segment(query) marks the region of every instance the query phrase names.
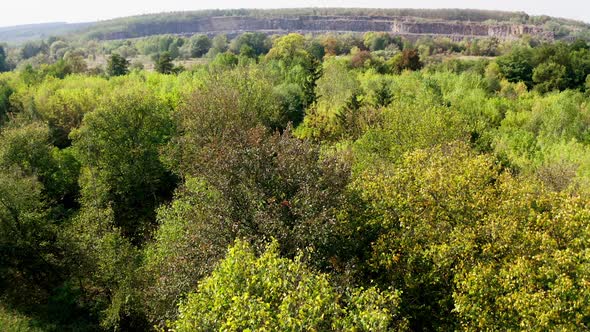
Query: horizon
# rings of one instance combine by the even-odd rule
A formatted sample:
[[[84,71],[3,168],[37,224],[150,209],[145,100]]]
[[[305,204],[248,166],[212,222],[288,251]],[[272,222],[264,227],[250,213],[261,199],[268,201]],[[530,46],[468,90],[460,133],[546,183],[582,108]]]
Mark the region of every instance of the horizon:
[[[75,7],[70,4],[66,15],[63,10],[56,12],[52,11],[69,3],[68,0],[58,0],[40,5],[46,10],[37,10],[33,13],[28,9],[32,6],[27,6],[32,0],[23,0],[12,8],[0,13],[0,28],[41,24],[60,23],[74,24],[83,23],[91,23],[133,16],[148,15],[163,13],[186,12],[203,10],[226,9],[259,9],[263,10],[274,9],[319,8],[363,8],[386,9],[447,9],[482,10],[512,12],[524,12],[529,15],[534,16],[546,15],[552,17],[575,20],[590,24],[590,4],[580,4],[575,1],[567,0],[560,2],[560,6],[551,1],[520,1],[516,4],[512,2],[503,0],[491,3],[484,1],[450,0],[444,1],[418,0],[412,2],[413,6],[404,6],[402,1],[398,6],[385,6],[385,0],[374,0],[370,3],[356,0],[329,0],[314,2],[306,0],[294,3],[283,0],[275,0],[271,6],[268,0],[254,0],[249,2],[253,6],[244,6],[243,2],[234,0],[219,0],[216,7],[199,6],[191,7],[188,0],[172,0],[164,7],[152,0],[143,1],[140,9],[131,2],[109,6],[116,3],[112,0],[106,0],[102,2],[100,7],[95,9]],[[281,6],[283,2],[290,5]],[[569,7],[567,3],[575,3]],[[98,4],[88,4],[92,7]]]

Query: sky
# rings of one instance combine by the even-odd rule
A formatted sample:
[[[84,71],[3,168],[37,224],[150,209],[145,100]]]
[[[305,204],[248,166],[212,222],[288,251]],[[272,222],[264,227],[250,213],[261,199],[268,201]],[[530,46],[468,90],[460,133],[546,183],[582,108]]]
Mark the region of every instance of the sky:
[[[515,11],[523,11],[533,15],[547,15],[575,19],[590,23],[590,0],[410,0],[307,0],[206,0],[90,0],[4,0],[0,12],[0,26],[8,26],[35,23],[58,22],[67,22],[71,23],[95,21],[133,15],[174,11],[206,9],[249,8],[284,8],[307,7],[351,7],[374,8],[461,8],[484,9]]]

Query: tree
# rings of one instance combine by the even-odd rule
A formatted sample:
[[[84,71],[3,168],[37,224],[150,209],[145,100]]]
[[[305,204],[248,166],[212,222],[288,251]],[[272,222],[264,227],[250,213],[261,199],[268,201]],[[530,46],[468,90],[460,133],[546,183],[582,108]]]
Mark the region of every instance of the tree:
[[[2,80],[0,80],[0,126],[1,128],[8,119],[8,117],[10,110],[10,97],[14,92],[14,91],[9,84]]]
[[[107,65],[107,74],[112,77],[125,75],[129,73],[129,61],[123,57],[116,53],[113,53],[109,59]]]
[[[370,32],[365,34],[363,40],[364,46],[371,51],[377,51],[384,50],[388,46],[389,42],[389,34],[385,33]]]
[[[223,53],[218,53],[215,57],[211,63],[211,67],[215,69],[215,67],[228,69],[237,66],[239,62],[239,58],[234,54],[230,52],[225,52]]]
[[[63,58],[66,63],[66,64],[70,69],[71,73],[75,74],[79,74],[84,73],[88,70],[87,65],[85,60],[82,54],[75,52],[70,51],[65,53]]]
[[[324,46],[325,52],[327,55],[331,55],[333,56],[341,53],[341,42],[335,35],[331,34],[327,34],[322,37],[321,40],[322,45]]]
[[[170,116],[169,106],[152,96],[150,92],[136,85],[110,94],[96,110],[86,115],[81,127],[71,133],[74,150],[82,165],[82,172],[80,180],[82,191],[82,204],[89,207],[102,208],[112,207],[115,219],[115,226],[121,229],[122,234],[136,244],[140,244],[148,237],[153,228],[155,219],[155,208],[164,200],[171,195],[176,183],[175,179],[164,167],[159,159],[159,150],[168,140],[174,129]]]
[[[423,67],[423,63],[420,59],[420,55],[417,49],[408,49],[406,48],[399,54],[394,57],[390,60],[390,65],[393,71],[397,73],[400,73],[405,70],[409,70],[414,71],[419,70]]]
[[[26,42],[22,47],[20,51],[20,55],[22,59],[29,59],[41,53],[46,53],[50,50],[48,50],[48,45],[44,42]]]
[[[6,59],[6,53],[4,48],[1,44],[0,47],[0,73],[3,72],[8,71],[9,69]]]
[[[6,128],[0,135],[0,169],[10,169],[17,168],[25,176],[35,177],[43,186],[43,194],[54,206],[58,210],[61,204],[67,204],[70,208],[78,191],[77,183],[79,172],[79,166],[69,150],[59,150],[50,145],[50,132],[47,125],[37,122]]]
[[[116,226],[113,212],[111,208],[106,209],[86,206],[77,213],[63,228],[61,237],[62,241],[68,244],[68,252],[63,261],[72,268],[70,283],[75,284],[75,297],[76,304],[84,303],[87,299],[91,299],[87,309],[91,315],[97,318],[102,329],[109,330],[136,331],[149,331],[149,325],[142,311],[142,306],[138,290],[140,286],[140,251],[134,246],[121,234],[121,230]],[[98,327],[95,322],[94,329]]]
[[[51,219],[42,192],[44,187],[34,177],[25,175],[16,167],[8,169],[0,166],[0,249],[0,290],[3,295],[3,301],[17,305],[39,305],[38,300],[47,298],[47,294],[61,279],[64,271],[58,259],[62,253],[61,248],[56,243],[56,221]]]
[[[266,57],[270,60],[280,60],[286,62],[288,67],[292,65],[292,64],[297,63],[309,57],[309,53],[305,50],[305,40],[303,36],[299,34],[294,33],[277,38],[273,43],[273,46]]]
[[[255,33],[247,32],[234,39],[230,44],[229,48],[233,53],[238,54],[244,55],[250,57],[256,57],[262,54],[266,54],[270,48],[270,42],[268,38],[265,34],[257,32]]]
[[[528,87],[532,86],[533,64],[533,58],[531,50],[527,48],[518,47],[508,54],[498,58],[497,62],[504,77],[510,82],[516,83],[519,82],[524,82]]]
[[[494,93],[500,90],[501,86],[500,83],[502,78],[500,69],[499,65],[495,62],[491,62],[486,66],[484,76],[487,87],[488,92]]]
[[[566,86],[566,67],[562,65],[556,63],[550,62],[540,64],[534,69],[532,78],[535,85],[535,89],[542,93],[549,92],[555,90],[563,90]]]
[[[155,60],[155,70],[159,73],[165,74],[169,74],[173,73],[174,65],[172,61],[172,57],[170,53],[169,52],[165,52],[158,55]]]
[[[324,58],[325,54],[325,49],[321,42],[316,39],[312,39],[309,43],[307,47],[307,51],[315,58],[319,61],[320,61]]]
[[[228,43],[227,36],[223,34],[219,34],[214,37],[211,42],[212,44],[208,54],[209,57],[215,57],[217,54],[226,52],[228,49]]]
[[[293,33],[288,35],[278,38],[273,42],[273,46],[266,56],[266,60],[278,64],[279,69],[279,73],[287,82],[296,84],[302,89],[304,98],[304,106],[307,107],[316,101],[315,87],[317,79],[321,76],[321,63],[305,49],[305,38],[299,34]]]
[[[571,60],[567,69],[567,75],[566,79],[568,80],[570,88],[579,89],[584,87],[585,81],[587,76],[590,75],[590,50],[585,48],[581,48],[570,53],[570,58]]]
[[[234,233],[230,231],[232,222],[228,214],[229,208],[228,203],[220,192],[204,181],[192,177],[188,177],[182,187],[178,189],[171,204],[158,208],[157,219],[159,227],[154,236],[154,241],[148,245],[145,251],[145,264],[143,268],[146,276],[146,285],[143,289],[143,296],[145,303],[146,311],[151,322],[163,326],[166,321],[176,318],[179,299],[194,289],[198,282],[209,274],[213,270],[215,262],[220,261],[224,257],[227,248],[232,242]]]
[[[249,68],[240,68],[232,72],[216,75],[200,89],[181,107],[176,115],[178,132],[165,150],[165,162],[181,177],[194,177],[204,180],[213,189],[221,193],[229,208],[226,215],[234,222],[235,227],[226,230],[224,234],[232,234],[258,242],[263,239],[273,237],[278,240],[284,253],[293,255],[298,248],[314,246],[317,255],[324,256],[338,247],[334,244],[328,245],[335,238],[334,213],[344,198],[344,189],[350,176],[348,163],[335,157],[322,157],[317,144],[294,137],[288,127],[282,133],[270,131],[265,125],[269,110],[278,106],[273,87]]]
[[[176,332],[223,330],[232,331],[255,330],[316,330],[320,331],[357,329],[364,330],[384,331],[395,326],[398,296],[396,292],[380,292],[374,288],[363,290],[350,290],[348,298],[340,295],[330,283],[326,275],[313,273],[306,268],[298,257],[294,261],[280,257],[277,242],[273,242],[258,259],[246,243],[238,241],[229,251],[226,257],[211,275],[200,283],[197,292],[189,294],[187,301],[180,305],[180,317],[172,326]]]
[[[192,36],[187,44],[190,50],[191,57],[201,57],[206,54],[212,46],[212,42],[207,35],[200,34],[198,35]]]
[[[365,239],[374,243],[370,247],[375,275],[383,279],[377,283],[383,285],[400,285],[402,292],[402,309],[407,315],[413,330],[453,330],[457,320],[454,316],[453,293],[453,267],[462,263],[462,252],[454,252],[451,248],[456,248],[449,243],[464,235],[461,230],[470,229],[477,223],[482,212],[493,207],[493,203],[481,197],[487,193],[487,189],[496,177],[498,171],[490,157],[474,155],[464,143],[413,151],[405,154],[392,170],[376,169],[365,173],[351,186],[361,190],[358,197],[363,197],[365,203],[357,202],[358,206],[367,206],[369,210],[364,212],[364,216],[376,216],[374,221],[365,220],[366,225],[351,224],[357,231],[367,227],[366,231],[378,237]],[[363,241],[359,241],[359,246],[363,248]]]
[[[51,45],[49,49],[50,53],[51,56],[56,60],[58,60],[63,59],[64,54],[68,51],[69,45],[65,42],[61,40],[58,40],[51,44]]]

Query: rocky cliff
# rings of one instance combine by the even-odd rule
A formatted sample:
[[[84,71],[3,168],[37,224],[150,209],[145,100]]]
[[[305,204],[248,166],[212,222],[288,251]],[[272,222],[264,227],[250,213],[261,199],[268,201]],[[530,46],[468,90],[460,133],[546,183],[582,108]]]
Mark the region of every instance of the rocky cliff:
[[[553,39],[553,34],[537,26],[521,24],[468,22],[454,21],[416,20],[406,17],[354,16],[311,16],[263,18],[244,16],[222,16],[198,18],[191,20],[156,22],[146,22],[134,23],[122,29],[106,32],[97,38],[102,39],[120,39],[147,36],[157,34],[183,34],[206,33],[210,34],[225,33],[232,34],[249,31],[283,34],[291,32],[314,33],[334,32],[335,33],[376,31],[415,37],[426,36],[446,36],[454,39],[492,37],[503,39],[516,39],[525,33],[545,39]]]

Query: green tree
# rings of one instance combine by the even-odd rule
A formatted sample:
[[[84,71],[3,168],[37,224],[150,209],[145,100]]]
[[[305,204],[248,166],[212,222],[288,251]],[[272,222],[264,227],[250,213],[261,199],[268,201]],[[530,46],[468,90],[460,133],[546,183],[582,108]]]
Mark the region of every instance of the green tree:
[[[64,267],[60,265],[59,258],[62,254],[59,246],[55,244],[56,232],[56,221],[51,219],[42,192],[44,187],[34,177],[23,174],[17,167],[0,169],[0,249],[0,289],[3,295],[3,300],[14,305],[39,305],[37,301],[47,298],[47,294],[61,280]]]
[[[181,177],[194,177],[204,180],[212,188],[221,193],[229,208],[226,215],[237,225],[234,229],[226,229],[225,234],[239,235],[255,241],[273,237],[279,241],[285,253],[293,255],[297,248],[315,246],[317,255],[326,256],[328,251],[337,249],[335,245],[328,245],[335,237],[335,228],[331,227],[334,221],[336,209],[344,198],[344,189],[349,178],[348,163],[335,157],[321,157],[318,145],[292,137],[289,128],[281,133],[274,133],[262,125],[266,122],[268,110],[277,106],[273,87],[247,68],[241,68],[233,72],[225,72],[222,76],[215,75],[213,79],[195,93],[180,109],[177,115],[178,135],[171,141],[166,150],[166,163]]]
[[[6,60],[6,53],[4,48],[1,44],[0,46],[0,73],[3,72],[5,72],[9,70],[9,67]]]
[[[155,68],[156,72],[164,74],[171,74],[173,73],[174,65],[172,61],[172,56],[169,52],[165,52],[158,55],[155,60]]]
[[[61,203],[71,207],[78,191],[77,181],[79,166],[69,150],[60,150],[52,146],[50,142],[50,133],[47,125],[36,122],[6,129],[0,134],[1,141],[0,146],[0,168],[10,169],[17,168],[26,176],[33,176],[42,183],[44,197],[54,204],[56,211]]]
[[[490,62],[486,67],[484,77],[485,78],[488,92],[495,92],[499,91],[501,87],[500,83],[502,78],[499,65],[495,62]]]
[[[395,327],[398,297],[396,292],[380,292],[373,288],[365,290],[352,290],[349,298],[339,295],[330,283],[326,275],[313,273],[297,258],[293,261],[280,257],[277,243],[272,244],[258,259],[246,243],[237,241],[225,258],[212,274],[201,282],[196,293],[189,294],[188,299],[180,305],[180,318],[171,326],[177,331],[199,331],[222,330],[232,331],[253,330],[341,330],[356,329],[366,331],[382,331]]]
[[[192,36],[189,40],[187,44],[190,50],[190,57],[201,57],[206,54],[212,46],[212,43],[208,36],[200,34],[198,35]]]
[[[46,53],[50,50],[48,50],[48,45],[44,42],[26,42],[21,48],[20,53],[20,57],[23,59],[28,59],[32,58],[41,53]]]
[[[267,55],[267,59],[272,60],[280,60],[285,62],[289,66],[305,60],[309,57],[309,53],[305,50],[305,40],[303,36],[299,34],[293,33],[279,38],[274,41],[272,48]]]
[[[232,225],[231,219],[228,214],[229,208],[228,203],[222,194],[204,181],[196,178],[189,177],[177,191],[171,204],[158,209],[157,219],[159,227],[154,236],[154,242],[148,245],[145,251],[145,257],[143,270],[146,277],[147,284],[144,288],[143,293],[145,304],[150,321],[158,325],[163,326],[167,320],[176,318],[178,301],[186,294],[193,290],[200,280],[207,276],[212,270],[216,262],[222,259],[235,234],[231,231]]]
[[[532,86],[532,78],[534,66],[532,51],[528,48],[518,47],[508,54],[500,57],[496,60],[504,77],[510,82],[516,83],[517,82],[524,82],[528,87]]]
[[[228,41],[227,36],[223,34],[219,34],[214,37],[211,42],[212,44],[208,54],[209,57],[215,57],[217,54],[226,52],[228,49]]]
[[[325,50],[323,46],[318,40],[315,39],[311,41],[307,47],[307,51],[316,59],[320,61],[324,58],[325,54]]]
[[[364,35],[363,42],[364,46],[371,51],[377,51],[384,50],[388,46],[389,42],[389,35],[385,33],[368,32]]]
[[[63,58],[64,54],[68,51],[69,45],[65,42],[61,40],[58,40],[51,44],[51,45],[49,49],[50,53],[51,56],[56,60],[64,59]]]
[[[158,156],[159,150],[168,140],[174,129],[170,116],[169,106],[157,99],[147,90],[135,85],[111,94],[95,111],[85,116],[81,127],[71,133],[74,150],[82,164],[81,184],[83,205],[99,208],[113,207],[115,219],[115,226],[121,229],[122,234],[137,244],[142,243],[149,235],[154,225],[156,207],[169,196],[175,185],[175,179],[169,174],[161,163]]]
[[[260,33],[258,32],[254,33],[248,32],[239,36],[233,40],[230,44],[229,48],[233,53],[245,55],[251,57],[256,57],[262,54],[266,54],[270,48],[270,42],[266,34]],[[248,48],[251,51],[247,51]]]
[[[590,300],[590,292],[583,285],[588,275],[589,262],[584,249],[589,240],[584,220],[589,212],[588,200],[566,194],[547,193],[533,182],[515,182],[505,181],[501,187],[501,200],[497,201],[492,214],[483,217],[476,227],[464,232],[460,246],[474,248],[475,257],[464,260],[474,259],[475,264],[465,264],[461,273],[457,275],[455,293],[453,298],[464,329],[469,330],[491,327],[500,330],[513,330],[524,329],[534,331],[555,330],[578,330],[587,328],[589,315],[586,308]]]
[[[223,53],[218,53],[215,57],[211,63],[211,67],[215,69],[215,67],[228,69],[237,66],[239,62],[239,58],[237,56],[230,52],[225,52]]]
[[[123,57],[116,53],[115,53],[110,56],[107,65],[107,75],[112,77],[125,75],[129,73],[129,61]]]
[[[394,73],[400,73],[405,70],[409,70],[414,71],[419,70],[423,67],[423,63],[420,59],[420,55],[417,49],[410,49],[406,48],[399,54],[394,57],[390,60],[390,66]]]
[[[98,329],[130,331],[147,331],[150,327],[142,310],[141,298],[138,291],[142,285],[138,273],[141,261],[140,251],[123,236],[120,229],[116,227],[114,214],[111,208],[105,209],[85,206],[64,226],[60,237],[68,246],[68,252],[63,259],[66,264],[71,267],[71,282],[77,294],[76,302],[82,305],[86,305],[89,312],[99,324],[94,324],[93,328]]]
[[[535,85],[535,89],[542,93],[549,92],[555,90],[563,90],[566,86],[566,67],[562,65],[551,62],[543,63],[538,66],[533,70],[533,74],[532,78]]]
[[[10,111],[10,97],[14,92],[13,88],[6,82],[0,79],[0,127],[2,127],[4,123],[8,120],[8,115]]]
[[[369,208],[362,215],[376,218],[364,219],[365,225],[352,224],[353,229],[377,234],[376,238],[359,240],[359,251],[365,240],[373,244],[366,247],[371,249],[370,268],[375,268],[374,275],[381,279],[378,283],[382,285],[398,285],[402,291],[402,310],[409,319],[413,330],[437,329],[448,330],[455,329],[458,320],[454,312],[453,295],[454,267],[468,263],[462,257],[470,247],[454,247],[455,241],[467,236],[484,212],[493,206],[490,195],[488,200],[488,188],[499,172],[488,156],[474,156],[464,144],[451,145],[409,152],[391,169],[378,168],[360,176],[352,187],[360,189],[359,195],[365,203],[356,203]]]
[[[273,42],[273,46],[266,56],[266,60],[277,65],[278,73],[287,83],[294,83],[302,88],[304,99],[304,106],[307,107],[311,105],[315,102],[317,97],[315,93],[316,82],[321,75],[321,63],[305,49],[305,38],[299,34],[293,33],[278,38]]]

